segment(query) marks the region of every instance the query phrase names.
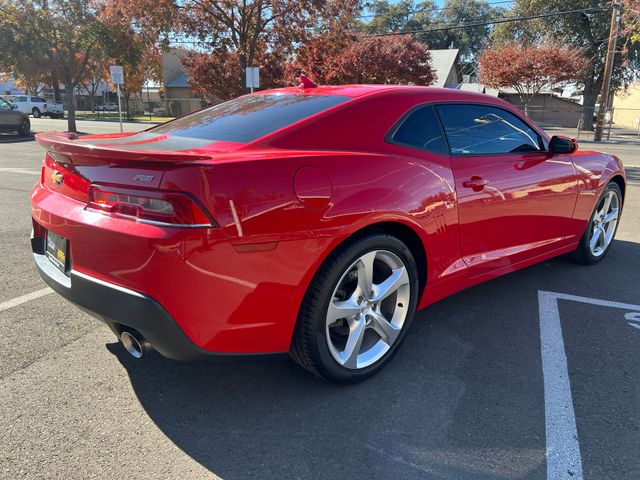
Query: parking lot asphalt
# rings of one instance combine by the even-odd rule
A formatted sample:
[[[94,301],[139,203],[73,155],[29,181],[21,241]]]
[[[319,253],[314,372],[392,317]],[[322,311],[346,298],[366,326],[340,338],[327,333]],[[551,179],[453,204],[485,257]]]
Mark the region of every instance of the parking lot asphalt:
[[[591,268],[574,264],[563,258],[553,259],[454,295],[419,313],[399,354],[379,375],[357,386],[339,387],[316,380],[289,361],[237,364],[175,363],[152,353],[137,361],[128,356],[107,328],[47,290],[34,269],[28,239],[31,225],[28,193],[38,177],[43,152],[34,141],[2,136],[0,144],[0,478],[56,479],[117,478],[199,479],[298,478],[545,479],[553,467],[559,478],[640,479],[640,370],[637,365],[640,348],[640,272],[640,146],[624,146],[617,153],[628,167],[629,186],[617,239],[605,260]],[[116,129],[118,124],[80,123],[80,130],[101,132]],[[55,120],[37,120],[33,129],[50,129]],[[540,296],[548,295],[556,309],[541,309]]]

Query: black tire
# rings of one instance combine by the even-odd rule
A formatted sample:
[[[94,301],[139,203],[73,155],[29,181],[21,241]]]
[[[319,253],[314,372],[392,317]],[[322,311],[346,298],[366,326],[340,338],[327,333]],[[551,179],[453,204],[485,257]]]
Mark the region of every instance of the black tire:
[[[385,233],[373,233],[342,245],[327,258],[313,279],[303,299],[292,341],[290,356],[301,366],[316,376],[338,383],[346,384],[357,383],[377,373],[395,354],[405,337],[410,326],[415,313],[418,295],[418,270],[415,259],[408,247],[397,238]],[[397,337],[386,353],[372,364],[361,368],[351,369],[339,364],[332,355],[328,347],[326,317],[330,302],[339,282],[357,260],[364,255],[374,251],[390,252],[401,260],[408,274],[410,296],[404,321]]]
[[[40,111],[37,107],[34,107],[32,111],[32,114],[34,118],[40,118],[42,115]]]
[[[18,131],[19,135],[26,136],[30,135],[30,122],[28,118],[24,118],[21,125],[19,130]]]
[[[606,247],[603,253],[597,256],[592,253],[589,243],[594,229],[594,219],[598,210],[601,209],[604,199],[608,192],[612,191],[617,195],[619,208],[618,217],[620,216],[623,204],[623,198],[622,193],[619,187],[615,182],[611,181],[603,190],[597,200],[584,233],[577,248],[569,256],[574,262],[586,265],[592,265],[602,260],[606,255],[610,249],[619,225],[619,219],[614,228],[612,241]]]

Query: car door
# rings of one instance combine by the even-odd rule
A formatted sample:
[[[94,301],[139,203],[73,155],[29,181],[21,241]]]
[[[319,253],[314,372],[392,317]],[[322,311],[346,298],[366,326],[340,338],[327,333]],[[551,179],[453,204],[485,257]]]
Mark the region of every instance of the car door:
[[[29,104],[28,106],[27,97],[25,96],[16,96],[18,97],[14,97],[13,103],[17,106],[17,110],[23,113],[25,113],[29,114],[30,112],[28,109]]]
[[[463,259],[474,276],[488,273],[496,269],[513,267],[518,263],[569,244],[573,241],[570,224],[577,196],[577,181],[574,167],[569,155],[550,155],[541,136],[521,118],[503,108],[486,104],[443,104],[436,107],[448,141],[452,157],[452,167],[458,199],[460,246]]]
[[[16,110],[12,109],[11,105],[6,101],[0,98],[0,126],[4,128],[10,127],[19,126],[21,122],[21,114]]]

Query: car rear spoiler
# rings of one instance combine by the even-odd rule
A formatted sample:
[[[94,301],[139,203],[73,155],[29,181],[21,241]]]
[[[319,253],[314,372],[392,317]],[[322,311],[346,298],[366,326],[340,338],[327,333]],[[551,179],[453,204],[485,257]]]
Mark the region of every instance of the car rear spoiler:
[[[123,162],[159,162],[174,163],[206,161],[211,159],[210,155],[188,151],[170,152],[147,150],[129,150],[124,147],[101,145],[95,145],[83,142],[81,136],[75,133],[67,132],[48,132],[35,135],[37,142],[48,151],[59,154],[72,157],[76,155],[87,157],[97,157],[101,159],[106,159],[115,163]]]

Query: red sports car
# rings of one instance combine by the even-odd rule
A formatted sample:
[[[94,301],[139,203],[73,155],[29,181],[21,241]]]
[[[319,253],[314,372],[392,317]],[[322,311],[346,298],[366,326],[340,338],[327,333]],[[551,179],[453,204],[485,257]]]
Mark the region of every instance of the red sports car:
[[[106,323],[136,358],[150,347],[173,359],[189,359],[289,353],[301,366],[321,377],[343,383],[359,381],[377,372],[390,360],[407,333],[415,311],[467,287],[566,252],[586,265],[600,261],[612,244],[624,200],[625,176],[620,159],[604,153],[578,151],[574,139],[549,136],[510,104],[495,98],[448,89],[382,85],[324,86],[303,82],[300,87],[265,91],[237,98],[138,133],[91,135],[48,133],[36,135],[46,152],[41,179],[32,192],[34,258],[44,280],[61,295]]]

